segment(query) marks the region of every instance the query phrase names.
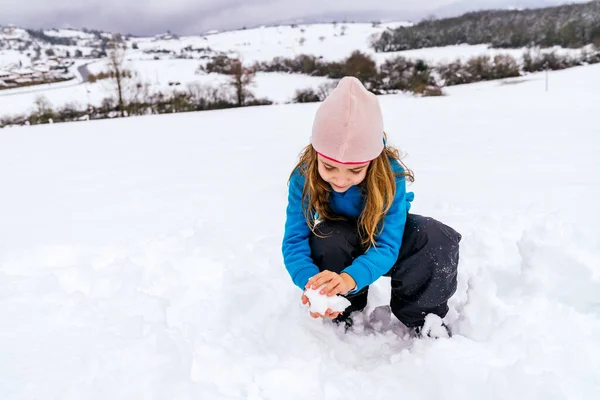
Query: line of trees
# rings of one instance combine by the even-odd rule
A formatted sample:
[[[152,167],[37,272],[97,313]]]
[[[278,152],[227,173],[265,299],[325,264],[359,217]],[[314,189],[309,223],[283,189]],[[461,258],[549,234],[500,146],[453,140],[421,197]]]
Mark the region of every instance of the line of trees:
[[[29,29],[25,29],[32,38],[35,38],[42,42],[44,42],[52,45],[75,46],[77,45],[77,41],[73,38],[65,37],[50,36],[45,34],[43,30]]]
[[[538,49],[524,51],[521,62],[509,54],[500,54],[493,56],[478,56],[465,61],[458,59],[452,62],[432,64],[420,59],[410,59],[400,56],[388,59],[378,66],[372,57],[359,51],[355,51],[347,58],[341,61],[327,62],[318,57],[303,54],[293,58],[277,57],[270,61],[256,63],[252,66],[253,71],[295,73],[339,79],[344,76],[350,75],[359,78],[369,90],[377,94],[383,94],[401,91],[408,91],[425,95],[441,95],[441,87],[482,81],[515,77],[528,73],[546,70],[558,70],[581,65],[600,63],[600,51],[595,51],[584,48],[578,56],[561,55],[555,51],[543,52]],[[313,89],[305,89],[298,91],[295,99],[297,102],[322,101],[328,91],[328,87]],[[218,65],[227,65],[229,61],[226,57],[220,57]]]
[[[133,116],[211,110],[241,107],[228,88],[192,83],[184,89],[179,89],[168,92],[151,92],[151,86],[146,84],[136,84],[134,92],[130,91],[126,100],[120,108],[118,97],[107,97],[102,101],[100,106],[83,106],[75,102],[71,102],[59,107],[53,107],[46,97],[41,96],[36,99],[34,106],[34,111],[27,115],[6,116],[0,119],[0,128],[16,125],[29,125],[64,122],[102,119]],[[253,99],[246,102],[241,106],[269,105],[273,103],[265,99]]]
[[[408,91],[427,96],[442,95],[442,87],[481,81],[516,77],[531,72],[562,69],[580,65],[600,63],[600,50],[583,49],[577,58],[553,52],[527,51],[523,54],[521,63],[508,54],[475,57],[465,61],[458,60],[448,63],[430,64],[423,60],[412,60],[400,56],[389,59],[378,66],[369,55],[356,51],[343,61],[326,62],[319,58],[308,55],[300,55],[294,58],[276,58],[270,62],[255,63],[252,67],[247,67],[239,60],[220,56],[212,65],[200,68],[204,72],[217,72],[231,76],[227,84],[216,87],[190,83],[185,89],[178,88],[168,93],[151,91],[151,85],[135,81],[136,72],[127,68],[123,45],[113,43],[109,46],[109,70],[93,76],[105,78],[113,95],[104,99],[101,106],[84,108],[72,102],[56,110],[43,98],[36,100],[36,110],[32,114],[0,119],[0,126],[108,118],[123,116],[209,110],[236,107],[272,104],[268,99],[256,99],[250,89],[257,71],[299,73],[338,79],[346,75],[357,76],[373,93],[380,94]],[[315,89],[309,88],[296,91],[293,102],[314,102],[324,100],[337,83],[329,82]]]
[[[123,43],[113,42],[108,47],[108,71],[93,75],[93,79],[103,78],[106,90],[113,95],[104,98],[100,106],[83,107],[73,102],[55,109],[45,97],[36,98],[34,111],[28,115],[13,116],[0,119],[0,127],[15,125],[27,125],[95,119],[194,111],[199,111],[272,104],[268,99],[256,99],[250,88],[254,79],[254,73],[251,69],[244,67],[239,60],[233,60],[229,71],[230,79],[227,85],[214,86],[191,83],[184,88],[177,88],[168,92],[153,91],[151,84],[135,81],[136,73],[127,66]]]
[[[492,57],[487,55],[474,57],[464,61],[458,59],[452,62],[432,65],[423,60],[412,60],[400,56],[386,60],[378,69],[373,69],[372,64],[366,60],[355,62],[357,66],[369,65],[367,69],[353,75],[361,78],[369,90],[377,94],[393,93],[400,91],[406,91],[428,96],[435,96],[442,95],[442,88],[447,86],[523,76],[528,73],[549,70],[559,70],[576,66],[600,63],[600,51],[590,51],[583,49],[578,56],[574,57],[553,52],[525,51],[521,63],[511,55],[505,54],[499,54]],[[295,102],[311,102],[324,100],[331,88],[326,85],[315,89],[309,88],[296,91]],[[358,60],[364,58],[372,60],[369,56],[361,53],[356,53],[345,61],[353,63]]]
[[[488,44],[500,48],[515,48],[529,46],[559,46],[571,48],[577,48],[593,43],[600,47],[600,0],[590,2],[537,9],[470,12],[456,18],[434,19],[425,20],[411,27],[402,27],[385,31],[373,39],[371,45],[378,52],[390,52],[421,48],[465,44]]]

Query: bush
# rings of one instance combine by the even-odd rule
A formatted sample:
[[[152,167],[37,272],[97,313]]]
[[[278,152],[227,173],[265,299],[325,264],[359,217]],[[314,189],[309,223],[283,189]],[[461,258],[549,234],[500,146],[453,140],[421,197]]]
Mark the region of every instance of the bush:
[[[410,78],[414,64],[412,61],[400,56],[390,59],[388,59],[381,65],[378,79],[380,83],[380,87],[385,90],[397,90],[404,91],[409,89],[410,85]]]
[[[560,56],[553,51],[548,53],[542,53],[538,50],[533,54],[528,49],[523,56],[523,71],[528,72],[537,72],[547,70],[559,70],[568,68],[577,65],[582,65],[583,57],[579,59],[571,59],[568,55]]]
[[[301,54],[293,58],[275,57],[271,62],[257,62],[252,67],[255,71],[268,72],[277,72],[296,73],[323,76],[327,73],[322,71],[323,64],[316,56]]]
[[[517,60],[513,57],[509,55],[496,55],[493,60],[493,68],[492,79],[501,79],[520,76],[520,69]]]
[[[461,60],[457,59],[456,61],[445,64],[440,64],[436,66],[436,70],[441,80],[441,85],[445,86],[449,86],[461,84],[469,83],[469,78],[466,74]]]
[[[342,70],[342,76],[353,76],[359,79],[369,89],[376,85],[376,80],[378,73],[377,66],[374,60],[369,56],[359,51],[354,51],[345,61]],[[338,76],[331,76],[331,67],[330,69],[330,78],[336,79]]]
[[[216,55],[211,61],[207,63],[206,67],[203,69],[208,73],[231,74],[231,67],[234,60],[230,58],[226,55]]]
[[[321,76],[326,76],[332,79],[340,79],[344,77],[344,72],[345,64],[341,62],[330,62],[329,64],[324,64],[321,70],[324,74]]]
[[[444,94],[442,90],[439,86],[435,85],[428,85],[430,86],[425,86],[420,93],[425,97],[430,97],[443,96]],[[420,92],[414,91],[418,94]]]
[[[305,88],[307,89],[302,89],[296,90],[296,92],[292,102],[295,103],[306,103],[317,102],[321,101],[321,100],[315,90],[311,88]]]
[[[479,56],[469,59],[466,63],[464,67],[465,72],[468,76],[470,82],[489,80],[492,79],[493,74],[492,73],[493,67],[489,56],[485,55],[486,56]]]
[[[93,83],[100,80],[109,79],[114,79],[115,77],[115,72],[113,71],[103,71],[96,74],[90,73],[88,76],[88,82]],[[132,78],[133,74],[130,70],[125,69],[121,71],[120,70],[122,78]]]
[[[317,89],[309,88],[297,90],[295,95],[292,101],[294,103],[302,103],[319,102],[325,100],[329,95],[333,89],[337,86],[337,82],[328,82],[320,85]]]
[[[55,122],[65,122],[78,120],[81,116],[85,115],[87,111],[83,111],[76,103],[71,102],[64,105],[57,110]]]

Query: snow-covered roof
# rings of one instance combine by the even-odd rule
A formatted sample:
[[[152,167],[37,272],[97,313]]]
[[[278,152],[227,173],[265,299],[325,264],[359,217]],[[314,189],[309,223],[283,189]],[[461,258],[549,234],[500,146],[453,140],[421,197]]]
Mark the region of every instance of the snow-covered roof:
[[[38,65],[33,68],[34,71],[39,72],[49,72],[50,70],[50,68],[46,65]]]
[[[35,72],[33,69],[29,68],[20,68],[22,69],[15,70],[12,72],[16,74],[23,75],[34,74]]]

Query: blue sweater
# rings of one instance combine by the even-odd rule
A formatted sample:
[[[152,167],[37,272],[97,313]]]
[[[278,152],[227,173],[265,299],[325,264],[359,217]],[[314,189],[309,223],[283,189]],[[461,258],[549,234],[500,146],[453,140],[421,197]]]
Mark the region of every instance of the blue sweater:
[[[355,280],[357,286],[354,292],[358,291],[372,283],[390,270],[397,260],[403,236],[407,213],[414,198],[414,194],[406,191],[405,177],[397,177],[396,182],[396,192],[393,204],[384,218],[384,229],[376,239],[376,247],[372,247],[364,254],[356,258],[351,265],[343,270]],[[307,282],[311,277],[319,273],[318,267],[313,264],[309,242],[311,231],[305,219],[302,207],[302,194],[305,181],[305,177],[296,169],[290,180],[288,198],[287,215],[282,248],[284,263],[295,285],[304,290]],[[355,218],[359,217],[364,206],[364,200],[357,186],[353,186],[344,193],[330,192],[330,204],[332,209],[336,214]],[[394,173],[404,173],[403,168],[397,160],[391,160]]]

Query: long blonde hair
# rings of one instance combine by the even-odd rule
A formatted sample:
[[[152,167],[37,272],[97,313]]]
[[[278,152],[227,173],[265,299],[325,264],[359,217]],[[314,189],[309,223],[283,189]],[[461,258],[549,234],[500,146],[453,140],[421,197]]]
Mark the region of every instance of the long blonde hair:
[[[383,220],[392,205],[396,192],[396,177],[404,177],[411,182],[415,181],[413,171],[408,169],[400,159],[399,151],[395,148],[386,146],[380,155],[375,159],[371,161],[365,178],[359,186],[365,199],[364,207],[358,219],[358,228],[362,246],[367,249],[376,245],[375,238],[383,231],[384,225]],[[315,235],[320,236],[315,230],[316,223],[315,214],[322,220],[345,220],[343,216],[335,215],[330,206],[329,197],[332,190],[329,184],[322,179],[318,171],[318,157],[316,151],[310,143],[301,153],[299,161],[290,176],[290,180],[297,168],[306,179],[302,196],[303,211],[307,224]],[[398,175],[393,171],[390,159],[397,159],[404,169],[404,173]]]

